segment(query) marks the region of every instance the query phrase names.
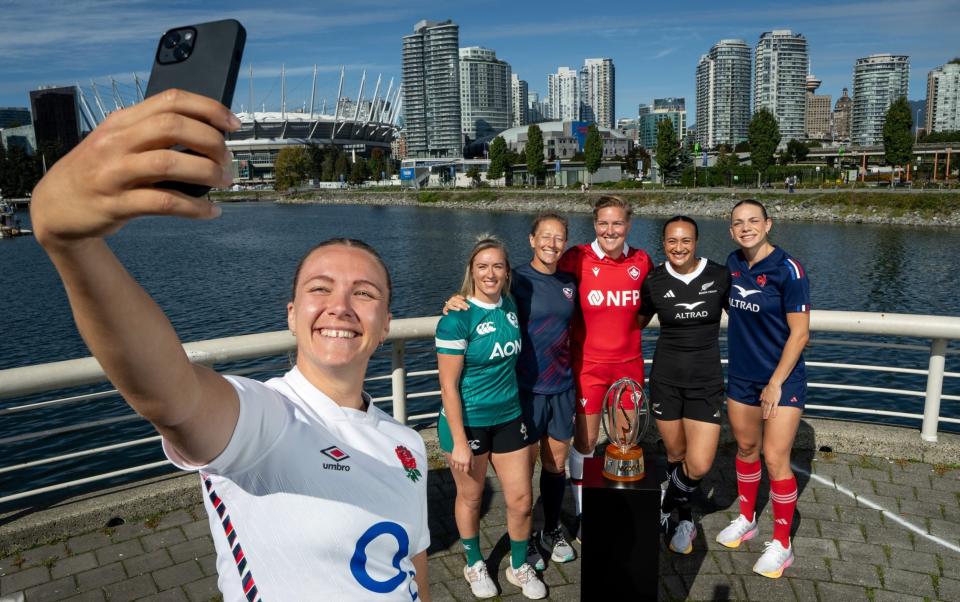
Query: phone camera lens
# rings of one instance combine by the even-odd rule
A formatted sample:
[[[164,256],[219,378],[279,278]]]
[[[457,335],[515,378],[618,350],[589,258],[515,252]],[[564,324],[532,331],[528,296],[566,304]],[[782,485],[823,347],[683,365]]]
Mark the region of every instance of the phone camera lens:
[[[171,49],[175,47],[181,41],[181,37],[178,32],[174,31],[169,33],[164,37],[163,42],[164,47]]]
[[[173,53],[175,58],[179,61],[184,60],[190,56],[191,49],[188,44],[181,44],[175,48]]]

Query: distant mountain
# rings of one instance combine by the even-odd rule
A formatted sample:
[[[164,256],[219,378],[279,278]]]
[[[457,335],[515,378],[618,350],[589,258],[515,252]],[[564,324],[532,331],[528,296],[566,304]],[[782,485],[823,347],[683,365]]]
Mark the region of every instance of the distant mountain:
[[[914,122],[913,124],[914,128],[918,127],[923,127],[925,123],[925,119],[926,99],[922,100],[908,100],[911,110],[911,115]],[[918,115],[918,110],[919,112],[919,118]]]

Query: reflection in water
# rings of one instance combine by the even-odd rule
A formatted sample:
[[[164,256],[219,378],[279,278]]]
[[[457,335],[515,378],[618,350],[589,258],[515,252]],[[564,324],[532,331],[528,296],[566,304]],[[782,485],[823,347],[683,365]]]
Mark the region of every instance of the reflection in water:
[[[893,311],[889,308],[900,307],[903,303],[904,292],[902,275],[904,271],[905,253],[902,230],[892,230],[878,237],[870,264],[871,268],[860,276],[865,282],[861,285],[870,290],[866,298],[865,311]]]

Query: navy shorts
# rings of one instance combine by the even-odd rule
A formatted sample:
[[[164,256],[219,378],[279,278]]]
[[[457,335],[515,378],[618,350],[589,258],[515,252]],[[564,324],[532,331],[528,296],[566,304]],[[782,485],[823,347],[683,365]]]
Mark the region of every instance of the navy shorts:
[[[727,397],[734,401],[752,406],[760,406],[760,395],[767,382],[756,382],[728,376],[727,389]],[[780,407],[791,407],[804,408],[807,389],[807,384],[804,379],[792,382],[786,382],[781,387],[781,394]]]
[[[575,387],[571,388],[563,392],[554,394],[542,394],[520,389],[519,394],[520,403],[523,419],[529,430],[531,442],[539,441],[545,435],[559,441],[567,441],[574,436],[574,420],[576,400],[575,395]]]
[[[464,426],[469,445],[475,457],[489,452],[496,453],[510,453],[526,447],[536,440],[529,434],[523,418],[520,416],[507,422],[495,425],[485,426]],[[452,453],[454,445],[452,435],[446,417],[441,414],[438,424],[438,437],[441,449],[448,453]]]
[[[661,382],[654,377],[649,380],[650,399],[653,415],[658,421],[675,421],[683,418],[720,425],[724,398],[724,389],[722,384],[699,388],[681,387]]]

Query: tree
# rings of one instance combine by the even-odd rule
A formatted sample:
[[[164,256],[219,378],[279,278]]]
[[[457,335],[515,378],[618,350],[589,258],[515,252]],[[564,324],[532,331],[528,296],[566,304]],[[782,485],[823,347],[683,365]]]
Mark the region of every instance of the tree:
[[[465,175],[473,181],[473,186],[479,186],[481,182],[481,172],[479,166],[473,164],[467,171]]]
[[[351,184],[358,185],[362,183],[366,178],[366,161],[362,158],[358,157],[356,161],[351,166],[348,180]]]
[[[593,174],[597,172],[600,167],[602,158],[603,151],[602,140],[596,124],[591,124],[588,128],[587,134],[584,146],[584,158],[586,168],[589,174]]]
[[[310,166],[309,177],[316,180],[322,180],[323,166],[326,152],[321,146],[314,144],[308,144],[306,148],[310,159]]]
[[[507,159],[507,146],[503,136],[496,136],[492,142],[489,149],[489,156],[490,164],[486,176],[488,180],[496,180],[503,177],[508,166]]]
[[[282,191],[301,185],[309,176],[312,164],[310,154],[304,146],[292,146],[283,148],[278,153],[274,168],[275,190]]]
[[[905,95],[893,102],[887,111],[883,127],[883,139],[886,163],[898,166],[908,163],[912,158],[913,138],[911,133],[912,125],[912,117],[910,108]]]
[[[774,154],[780,140],[780,133],[776,118],[767,108],[761,108],[754,115],[748,127],[748,141],[750,145],[750,157],[753,168],[760,174],[765,172],[773,162]]]
[[[371,156],[367,163],[367,167],[372,178],[379,181],[386,177],[386,162],[383,150],[379,148],[374,148],[371,152]]]
[[[679,160],[680,150],[673,124],[671,120],[662,120],[657,125],[657,129],[656,160],[661,172],[663,181],[675,181],[679,175]]]
[[[334,166],[334,180],[345,180],[350,172],[350,163],[345,153],[338,151]]]
[[[785,151],[791,160],[790,162],[800,163],[804,161],[809,152],[808,146],[796,139],[791,139],[788,143]]]
[[[544,154],[544,146],[542,132],[538,125],[534,124],[528,127],[527,138],[527,142],[525,148],[525,156],[528,173],[533,179],[535,187],[540,178],[544,177],[546,172],[546,167],[543,160]]]

